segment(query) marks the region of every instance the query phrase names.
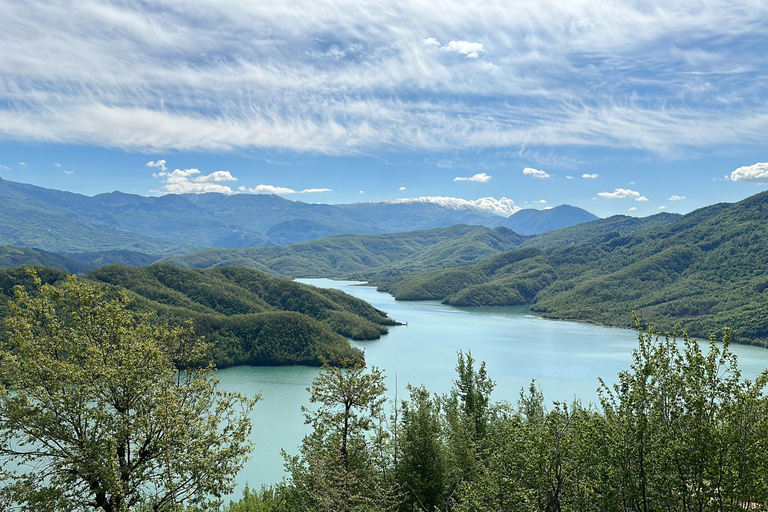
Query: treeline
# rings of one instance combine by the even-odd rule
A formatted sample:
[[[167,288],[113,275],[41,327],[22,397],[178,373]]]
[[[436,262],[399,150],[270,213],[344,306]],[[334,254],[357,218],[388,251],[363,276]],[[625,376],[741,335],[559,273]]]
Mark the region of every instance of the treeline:
[[[287,365],[291,364],[320,365],[325,361],[335,363],[343,359],[362,361],[363,353],[350,345],[347,339],[373,340],[388,332],[387,327],[397,323],[385,314],[363,301],[336,290],[320,289],[285,279],[274,278],[258,271],[243,268],[225,267],[207,270],[178,268],[167,263],[144,267],[105,266],[88,273],[85,278],[99,283],[115,294],[122,292],[129,295],[131,308],[138,314],[149,314],[151,321],[171,325],[191,323],[195,333],[212,343],[212,357],[218,368],[241,364],[256,365]],[[32,282],[23,268],[0,270],[0,293],[6,298],[0,301],[0,315],[7,316],[7,302],[13,294],[13,286],[20,285],[32,289]],[[61,284],[69,274],[56,269],[37,267],[37,272],[44,283]]]
[[[762,193],[735,204],[719,204],[695,211],[663,226],[645,227],[625,235],[618,232],[604,233],[586,242],[568,246],[520,249],[471,265],[431,271],[401,278],[380,280],[377,285],[401,300],[437,299],[452,305],[469,306],[494,306],[528,304],[548,318],[584,320],[607,325],[631,327],[626,311],[633,311],[666,331],[680,324],[688,333],[705,338],[724,326],[731,327],[735,342],[768,345],[768,305],[763,294],[768,287],[768,225],[765,220],[768,209],[768,193]],[[583,233],[592,222],[563,230],[555,238],[564,243],[566,232]]]
[[[546,404],[541,391],[533,381],[528,390],[522,390],[517,404],[491,402],[494,385],[483,364],[477,365],[471,354],[459,354],[453,390],[448,395],[437,396],[422,387],[408,387],[409,399],[386,409],[382,371],[374,368],[367,372],[360,367],[325,369],[313,383],[306,418],[313,431],[304,438],[297,455],[285,455],[288,476],[282,483],[256,491],[247,489],[242,499],[224,508],[225,512],[349,511],[353,510],[448,511],[639,511],[662,510],[689,511],[717,510],[722,511],[766,510],[768,506],[768,465],[764,464],[768,438],[768,399],[763,392],[768,381],[768,369],[753,382],[741,380],[735,356],[729,350],[730,334],[726,331],[721,344],[712,339],[705,350],[696,340],[641,331],[631,368],[621,373],[616,386],[599,385],[600,407],[575,402]]]

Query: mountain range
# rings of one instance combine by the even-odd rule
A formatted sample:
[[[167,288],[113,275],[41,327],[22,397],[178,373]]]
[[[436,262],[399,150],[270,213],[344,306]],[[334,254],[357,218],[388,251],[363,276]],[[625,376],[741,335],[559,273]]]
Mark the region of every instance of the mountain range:
[[[280,246],[342,234],[380,234],[439,228],[457,224],[480,225],[492,228],[505,226],[523,234],[533,234],[596,219],[591,213],[571,206],[563,206],[545,210],[520,210],[511,200],[486,198],[474,202],[452,198],[429,198],[335,205],[306,203],[288,200],[275,195],[234,194],[192,194],[151,197],[115,192],[88,196],[4,180],[0,180],[0,243],[68,254],[107,251],[126,251],[154,255],[182,254],[207,248],[241,248],[259,246]]]

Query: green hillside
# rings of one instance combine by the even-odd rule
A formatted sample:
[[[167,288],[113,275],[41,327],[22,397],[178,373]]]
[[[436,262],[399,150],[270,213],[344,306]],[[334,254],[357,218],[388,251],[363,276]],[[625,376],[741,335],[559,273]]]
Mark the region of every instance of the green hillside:
[[[768,297],[764,293],[768,286],[768,191],[732,205],[720,204],[697,210],[666,225],[641,229],[625,236],[616,232],[606,233],[579,245],[542,249],[528,248],[507,253],[477,264],[423,273],[390,282],[381,283],[380,287],[402,300],[438,299],[450,304],[468,306],[528,304],[548,318],[583,320],[609,325],[631,327],[631,311],[660,329],[672,329],[677,323],[692,335],[704,337],[726,326],[732,328],[738,342],[768,345]],[[584,229],[588,224],[568,229]]]
[[[362,359],[362,352],[350,346],[346,338],[365,340],[376,339],[388,332],[386,326],[397,324],[384,313],[360,300],[336,290],[325,290],[283,279],[273,278],[252,269],[225,267],[207,270],[178,268],[168,264],[143,267],[106,266],[88,273],[86,277],[114,290],[123,289],[132,299],[132,306],[137,312],[151,313],[156,321],[172,325],[192,321],[196,334],[203,336],[213,344],[213,358],[219,368],[239,364],[260,365],[320,365],[323,359],[334,361],[344,358]],[[7,303],[15,283],[31,287],[31,281],[22,268],[0,270],[1,315],[8,315]],[[67,272],[38,266],[37,271],[44,282],[57,283],[66,278]]]
[[[164,260],[179,266],[207,268],[219,266],[240,266],[258,269],[275,275],[297,277],[334,277],[367,276],[383,272],[387,275],[403,275],[431,268],[460,265],[478,261],[512,249],[519,246],[525,238],[504,227],[493,229],[481,226],[455,225],[446,228],[381,235],[339,235],[283,247],[256,247],[244,249],[210,249],[190,254],[171,257]]]

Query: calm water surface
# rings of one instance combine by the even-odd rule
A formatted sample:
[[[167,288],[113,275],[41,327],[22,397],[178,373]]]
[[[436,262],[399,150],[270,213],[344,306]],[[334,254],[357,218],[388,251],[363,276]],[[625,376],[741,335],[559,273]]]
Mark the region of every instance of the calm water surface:
[[[527,307],[459,308],[443,305],[436,301],[398,302],[389,295],[358,283],[316,279],[301,279],[302,283],[343,290],[387,312],[391,318],[408,325],[390,328],[390,333],[379,340],[353,344],[366,350],[366,363],[385,369],[390,396],[394,398],[396,381],[400,399],[406,396],[405,384],[425,385],[430,391],[444,393],[450,390],[455,373],[456,355],[459,350],[470,351],[475,359],[486,362],[489,376],[497,383],[492,399],[516,402],[522,387],[527,387],[533,378],[541,386],[546,401],[570,401],[577,397],[585,403],[597,402],[598,377],[614,384],[618,372],[628,368],[631,363],[631,354],[637,343],[637,334],[629,330],[602,327],[581,323],[544,320],[528,312]],[[275,368],[259,367],[238,367],[218,371],[222,388],[251,395],[260,391],[263,398],[255,407],[253,439],[257,444],[251,459],[238,476],[238,486],[248,483],[253,488],[278,481],[284,476],[280,448],[296,455],[298,445],[307,430],[300,409],[301,405],[309,405],[307,389],[319,369],[295,366]],[[733,346],[744,378],[753,378],[768,365],[768,350],[744,346]],[[240,497],[239,488],[234,497]]]

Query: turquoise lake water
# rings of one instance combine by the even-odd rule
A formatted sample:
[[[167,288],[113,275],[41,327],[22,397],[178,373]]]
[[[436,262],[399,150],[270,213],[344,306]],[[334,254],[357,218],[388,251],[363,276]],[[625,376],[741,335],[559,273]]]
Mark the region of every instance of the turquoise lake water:
[[[303,283],[343,290],[370,303],[406,325],[391,328],[390,333],[379,340],[353,344],[366,350],[366,363],[385,370],[390,397],[394,397],[396,381],[400,399],[406,396],[405,384],[424,385],[432,392],[445,393],[451,389],[458,350],[471,351],[475,360],[486,361],[488,374],[497,384],[492,399],[516,402],[520,389],[535,379],[542,389],[546,401],[570,401],[577,397],[585,404],[597,401],[598,377],[614,384],[618,372],[629,368],[632,351],[637,345],[637,334],[630,330],[601,327],[583,323],[544,320],[528,312],[527,307],[459,308],[444,305],[434,301],[402,302],[359,283],[316,279],[301,279]],[[257,444],[251,459],[238,476],[238,487],[248,484],[253,488],[279,481],[283,476],[281,448],[294,455],[306,429],[300,409],[301,405],[308,405],[308,387],[318,372],[318,368],[296,367],[234,367],[217,372],[222,388],[251,395],[261,391],[263,398],[254,409],[252,438]],[[735,345],[731,350],[738,355],[743,378],[753,378],[768,366],[768,349]],[[240,497],[240,489],[233,496]]]

